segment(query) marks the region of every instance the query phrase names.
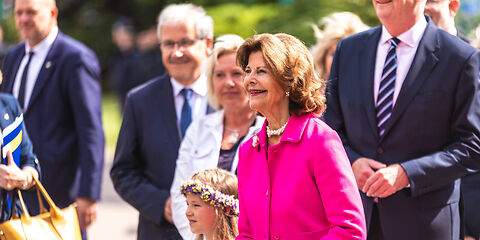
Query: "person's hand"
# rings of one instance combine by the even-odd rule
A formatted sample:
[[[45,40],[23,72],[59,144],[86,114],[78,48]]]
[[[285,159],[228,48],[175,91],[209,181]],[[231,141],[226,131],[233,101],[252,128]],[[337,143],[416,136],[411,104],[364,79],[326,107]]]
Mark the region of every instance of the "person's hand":
[[[86,231],[87,227],[95,221],[97,217],[97,204],[96,200],[91,199],[87,198],[77,198],[76,201],[78,218],[81,231]]]
[[[26,172],[21,170],[15,163],[12,155],[10,151],[7,151],[7,165],[0,164],[0,187],[4,189],[9,191],[18,188],[23,188],[27,186],[33,179],[31,175]]]
[[[172,210],[171,207],[171,197],[169,197],[166,202],[164,208],[164,218],[169,222],[173,224]]]
[[[389,166],[378,170],[370,177],[368,179],[363,187],[362,191],[366,193],[367,196],[372,197],[376,197],[383,198],[387,197],[408,186],[409,185],[409,181],[404,169],[398,164],[393,164]]]
[[[367,158],[360,158],[356,160],[352,163],[352,168],[358,188],[363,191],[364,186],[368,178],[369,179],[375,172],[375,170],[379,169],[384,168],[387,166],[386,165],[380,162]]]

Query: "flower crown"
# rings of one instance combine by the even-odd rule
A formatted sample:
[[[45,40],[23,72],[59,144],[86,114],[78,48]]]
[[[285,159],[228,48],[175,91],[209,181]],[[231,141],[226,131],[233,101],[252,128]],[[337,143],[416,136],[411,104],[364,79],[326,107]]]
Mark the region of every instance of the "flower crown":
[[[182,184],[180,188],[181,194],[185,195],[188,193],[193,193],[191,194],[199,195],[202,200],[214,206],[223,209],[228,208],[232,209],[231,210],[230,214],[237,216],[239,215],[239,202],[234,196],[230,195],[223,194],[222,192],[215,190],[211,187],[200,182],[201,181],[189,179]]]

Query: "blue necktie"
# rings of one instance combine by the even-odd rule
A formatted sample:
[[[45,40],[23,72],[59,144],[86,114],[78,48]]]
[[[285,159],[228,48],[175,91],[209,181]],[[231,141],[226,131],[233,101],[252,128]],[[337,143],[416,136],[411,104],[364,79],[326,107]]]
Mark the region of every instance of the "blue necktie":
[[[29,66],[31,62],[32,57],[34,53],[35,52],[30,52],[28,53],[29,55],[28,59],[27,64],[26,64],[22,74],[20,87],[17,99],[18,99],[18,101],[22,110],[23,111],[25,103],[25,95],[26,81],[27,79]]]
[[[382,73],[378,94],[377,99],[376,109],[377,125],[378,131],[380,138],[384,134],[387,121],[390,117],[392,112],[393,106],[393,97],[395,89],[396,74],[397,66],[397,61],[396,48],[400,41],[399,39],[395,38],[390,38],[391,45],[388,51],[384,66]]]
[[[182,94],[184,98],[184,102],[182,108],[180,122],[181,136],[184,137],[186,131],[192,120],[192,110],[190,105],[190,101],[192,94],[192,89],[186,88],[185,88],[181,90],[181,94]]]

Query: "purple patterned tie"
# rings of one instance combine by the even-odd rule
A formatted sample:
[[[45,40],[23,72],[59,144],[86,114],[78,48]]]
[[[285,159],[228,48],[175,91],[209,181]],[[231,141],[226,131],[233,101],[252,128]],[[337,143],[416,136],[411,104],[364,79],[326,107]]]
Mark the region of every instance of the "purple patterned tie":
[[[400,41],[399,39],[395,38],[390,38],[391,45],[388,51],[381,78],[378,94],[376,108],[376,112],[377,124],[378,132],[380,137],[384,135],[386,124],[391,115],[393,107],[393,97],[395,89],[395,85],[397,65],[397,61],[396,48]]]

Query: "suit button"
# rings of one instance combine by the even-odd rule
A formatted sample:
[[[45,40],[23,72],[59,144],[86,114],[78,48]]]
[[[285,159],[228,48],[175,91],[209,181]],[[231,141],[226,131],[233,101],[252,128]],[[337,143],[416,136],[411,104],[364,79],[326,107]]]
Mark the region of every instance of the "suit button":
[[[278,240],[279,238],[280,240],[280,236],[277,234],[275,234],[274,237],[274,239]]]
[[[377,153],[379,154],[383,154],[383,148],[379,147],[377,149]]]
[[[268,188],[265,192],[265,194],[267,197],[269,193]]]

